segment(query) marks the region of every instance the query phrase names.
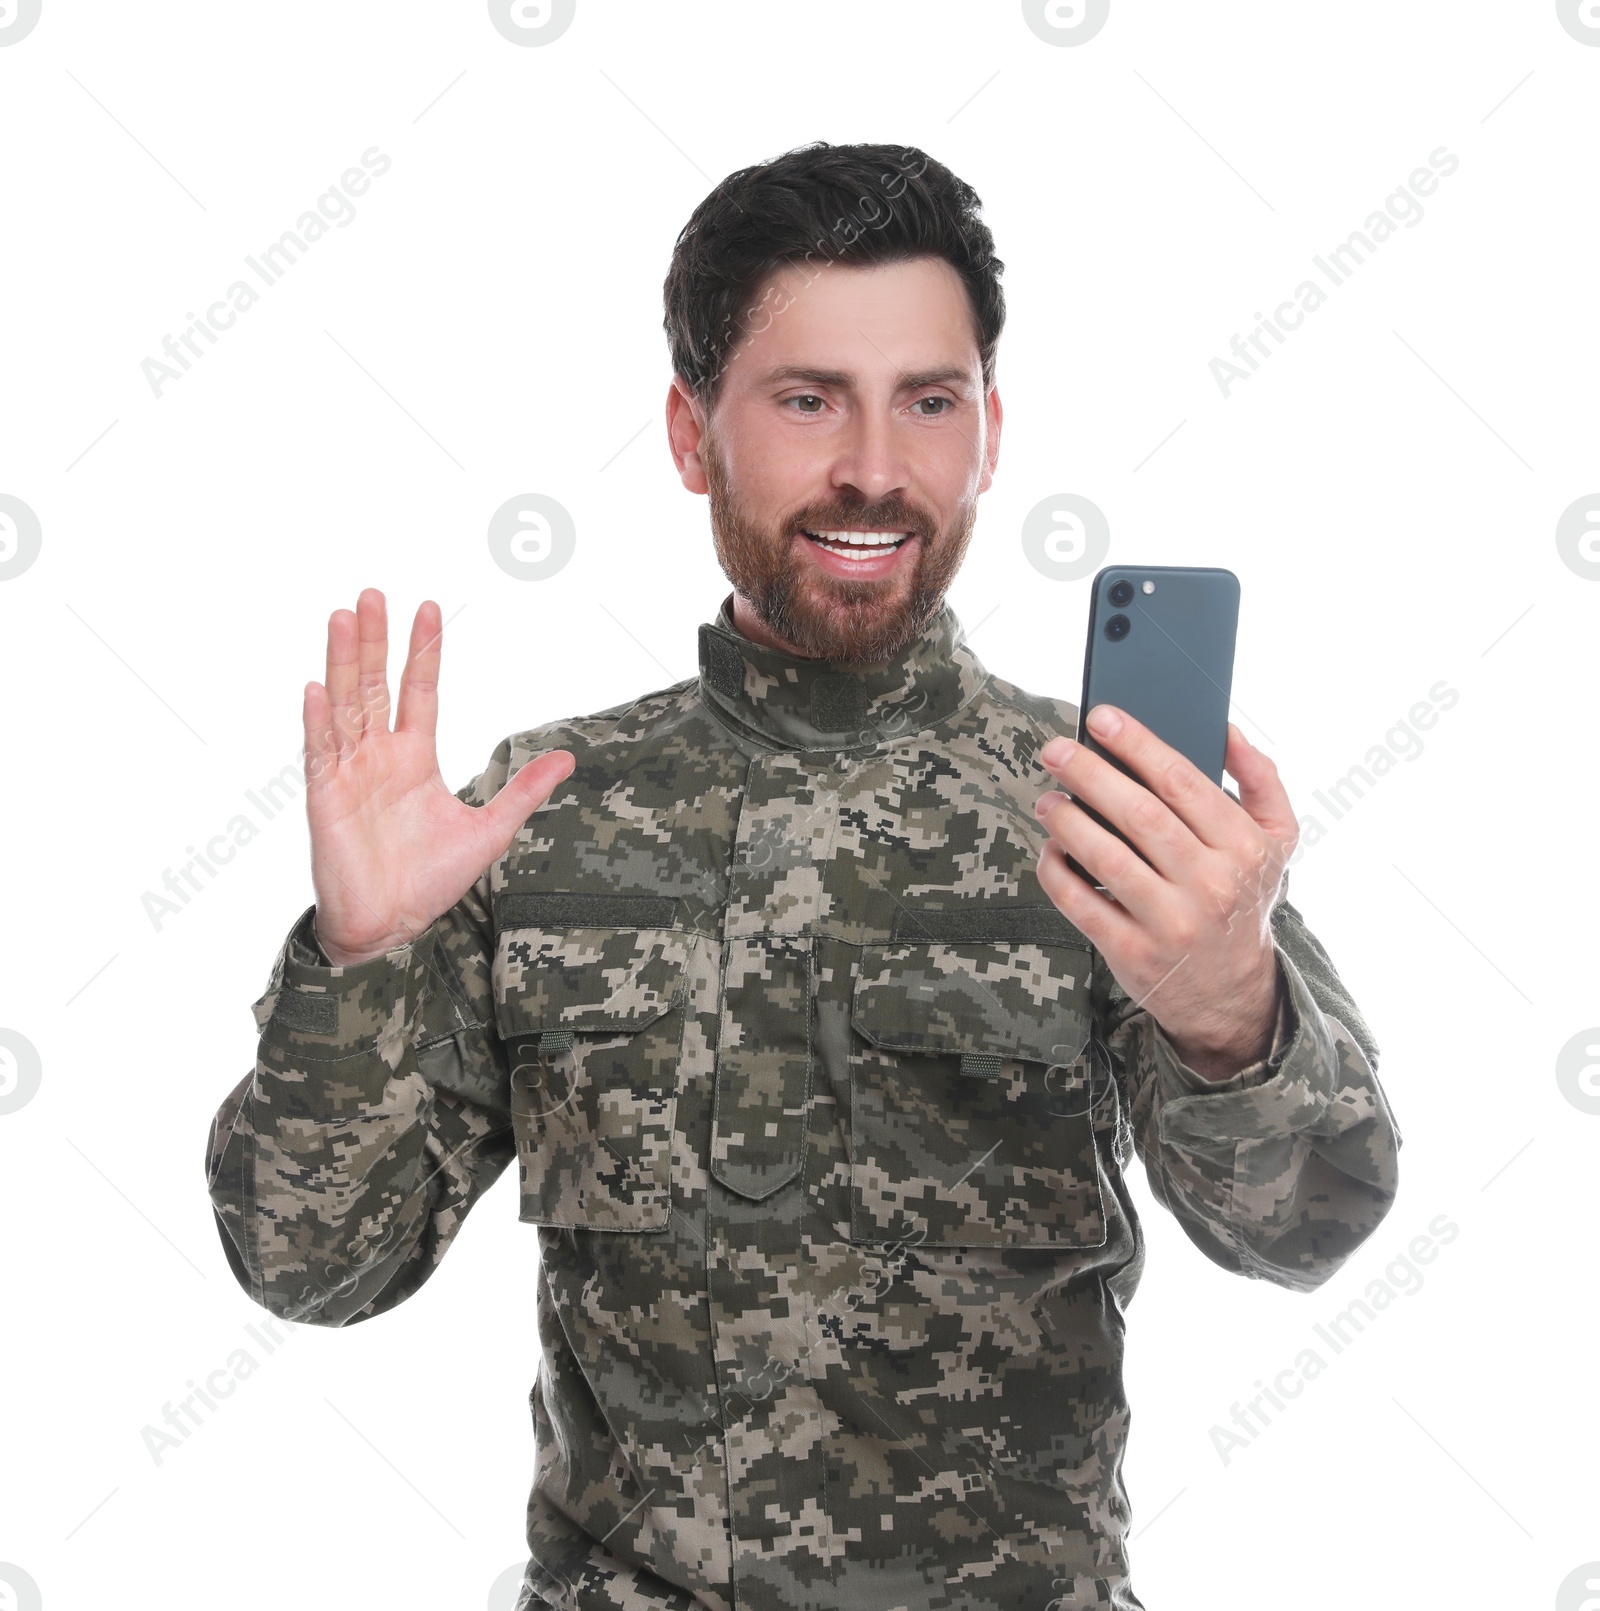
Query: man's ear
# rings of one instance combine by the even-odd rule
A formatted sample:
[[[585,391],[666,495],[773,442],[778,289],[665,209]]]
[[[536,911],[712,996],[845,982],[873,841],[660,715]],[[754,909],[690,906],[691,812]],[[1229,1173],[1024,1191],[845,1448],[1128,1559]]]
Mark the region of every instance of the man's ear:
[[[681,376],[674,374],[666,402],[666,420],[669,444],[676,469],[685,488],[692,493],[705,494],[708,488],[700,453],[700,448],[706,426],[704,411]]]
[[[1003,412],[997,385],[992,385],[985,399],[986,426],[985,465],[979,489],[980,494],[989,489],[998,460]]]

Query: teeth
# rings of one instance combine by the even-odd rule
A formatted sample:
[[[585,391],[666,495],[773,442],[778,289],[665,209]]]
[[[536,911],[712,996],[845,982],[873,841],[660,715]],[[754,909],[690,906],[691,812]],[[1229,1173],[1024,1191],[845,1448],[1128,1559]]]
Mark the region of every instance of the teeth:
[[[807,535],[835,543],[862,546],[872,546],[893,545],[905,539],[910,534],[875,531],[820,531],[807,533]]]

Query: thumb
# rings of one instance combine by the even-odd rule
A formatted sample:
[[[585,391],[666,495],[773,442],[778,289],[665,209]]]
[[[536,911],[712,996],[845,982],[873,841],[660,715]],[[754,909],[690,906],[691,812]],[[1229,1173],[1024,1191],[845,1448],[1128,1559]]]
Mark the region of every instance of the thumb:
[[[528,818],[575,768],[575,757],[567,749],[547,752],[524,764],[483,808],[498,847],[496,854],[501,854]]]

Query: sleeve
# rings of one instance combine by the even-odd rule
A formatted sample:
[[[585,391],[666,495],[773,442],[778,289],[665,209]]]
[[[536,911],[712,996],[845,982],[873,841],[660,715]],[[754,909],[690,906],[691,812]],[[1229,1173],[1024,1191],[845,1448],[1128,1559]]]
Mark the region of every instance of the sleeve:
[[[454,907],[408,944],[355,966],[332,967],[315,942],[312,907],[298,920],[279,953],[266,992],[253,1006],[260,1035],[255,1068],[226,1098],[212,1121],[207,1160],[208,1187],[229,1266],[252,1299],[279,1317],[333,1327],[380,1314],[414,1292],[439,1263],[470,1209],[514,1157],[506,1054],[494,1025],[489,877],[487,872]],[[460,797],[477,806],[492,796],[506,776],[509,741]]]
[[[1221,1081],[1208,1081],[1183,1064],[1150,1012],[1136,1005],[1111,977],[1097,951],[1092,985],[1097,1037],[1107,1054],[1124,1122],[1117,1125],[1117,1162],[1125,1167],[1134,1152],[1142,1159],[1155,1197],[1176,1217],[1192,1241],[1225,1270],[1306,1292],[1323,1284],[1380,1224],[1397,1194],[1397,1154],[1402,1138],[1377,1077],[1377,1044],[1326,953],[1287,899],[1281,899],[1271,916],[1274,947],[1283,984],[1275,1039],[1267,1057]]]

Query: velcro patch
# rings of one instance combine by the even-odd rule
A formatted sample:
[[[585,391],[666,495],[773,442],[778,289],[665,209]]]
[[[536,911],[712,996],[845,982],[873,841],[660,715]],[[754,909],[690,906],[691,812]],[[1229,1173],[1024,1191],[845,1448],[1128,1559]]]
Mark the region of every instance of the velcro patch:
[[[1021,943],[1060,943],[1092,950],[1091,943],[1053,904],[997,904],[980,902],[961,907],[939,908],[897,908],[890,933],[893,941],[1005,941]]]
[[[864,685],[859,677],[848,673],[819,673],[811,686],[811,718],[813,726],[823,732],[839,732],[861,729],[865,723],[867,704]]]
[[[500,895],[494,905],[499,929],[580,927],[667,928],[675,927],[678,903],[676,897],[569,892],[513,892]]]
[[[737,647],[707,625],[701,625],[700,636],[709,677],[714,687],[729,697],[736,698],[743,693],[745,681],[745,662]]]
[[[280,991],[271,1019],[293,1030],[308,1034],[333,1035],[338,1032],[338,1001],[333,995],[308,993],[285,987]]]

